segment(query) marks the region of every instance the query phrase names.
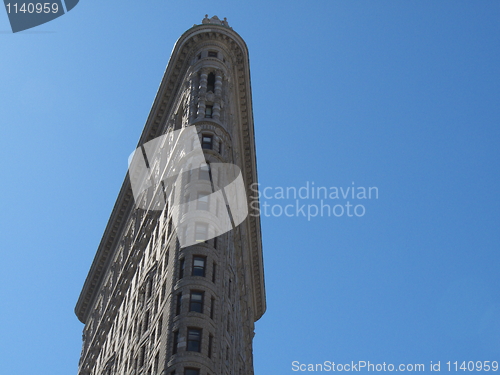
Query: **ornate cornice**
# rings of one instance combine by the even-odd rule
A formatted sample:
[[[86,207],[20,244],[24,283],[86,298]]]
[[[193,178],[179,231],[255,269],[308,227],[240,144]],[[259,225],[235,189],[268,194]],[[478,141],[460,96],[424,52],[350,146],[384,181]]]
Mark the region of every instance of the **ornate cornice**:
[[[228,26],[209,23],[194,26],[183,34],[176,43],[139,141],[139,146],[161,135],[173,110],[178,95],[182,90],[183,78],[188,72],[194,47],[201,43],[211,40],[223,44],[230,53],[236,80],[235,85],[235,95],[240,109],[238,123],[241,127],[240,135],[242,148],[241,153],[245,183],[248,187],[257,182],[256,162],[248,53],[246,45],[242,38]],[[135,206],[129,179],[127,173],[90,270],[75,308],[75,312],[80,321],[85,323],[107,270],[117,248],[127,219]],[[260,218],[249,216],[245,222],[248,228],[251,242],[248,247],[250,251],[254,313],[257,321],[266,309],[261,236]]]

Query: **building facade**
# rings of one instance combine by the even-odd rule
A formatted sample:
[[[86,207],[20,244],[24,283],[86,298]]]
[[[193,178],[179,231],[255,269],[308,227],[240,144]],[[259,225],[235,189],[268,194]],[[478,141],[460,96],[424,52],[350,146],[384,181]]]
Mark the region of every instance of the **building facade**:
[[[139,204],[133,193],[129,169],[121,189],[75,309],[78,319],[84,323],[83,342],[78,375],[141,375],[253,375],[252,341],[254,334],[254,324],[265,312],[265,295],[260,225],[259,217],[251,215],[231,230],[212,238],[184,247],[178,242],[180,234],[172,222],[175,193],[163,185],[164,206],[151,209]],[[213,176],[210,172],[210,164],[222,163],[233,164],[239,167],[248,198],[252,196],[251,185],[257,182],[256,161],[248,52],[245,42],[224,20],[206,16],[201,25],[195,25],[183,34],[176,43],[137,147],[171,132],[192,126],[196,129],[206,163],[194,171],[206,175],[210,185]],[[197,196],[196,205],[203,208],[214,202],[203,196]],[[189,186],[184,183],[181,193],[189,191]]]

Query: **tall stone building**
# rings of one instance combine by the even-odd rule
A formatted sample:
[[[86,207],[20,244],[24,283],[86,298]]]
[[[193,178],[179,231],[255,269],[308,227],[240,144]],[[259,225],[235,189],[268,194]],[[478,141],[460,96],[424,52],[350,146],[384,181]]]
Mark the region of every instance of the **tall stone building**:
[[[149,375],[253,375],[252,341],[254,334],[254,323],[265,312],[265,296],[260,225],[259,217],[250,215],[231,230],[216,237],[184,247],[179,242],[176,227],[172,222],[175,193],[164,186],[165,204],[157,209],[146,209],[138,203],[132,189],[129,170],[121,189],[75,309],[78,319],[84,323],[82,350],[78,375],[142,374]],[[214,16],[187,30],[176,43],[138,144],[139,149],[146,143],[175,130],[193,126],[199,137],[207,164],[194,171],[211,179],[210,163],[229,163],[239,167],[248,198],[252,195],[250,187],[257,178],[248,51],[245,42],[226,22]],[[206,196],[198,196],[195,203],[201,206],[212,204]]]

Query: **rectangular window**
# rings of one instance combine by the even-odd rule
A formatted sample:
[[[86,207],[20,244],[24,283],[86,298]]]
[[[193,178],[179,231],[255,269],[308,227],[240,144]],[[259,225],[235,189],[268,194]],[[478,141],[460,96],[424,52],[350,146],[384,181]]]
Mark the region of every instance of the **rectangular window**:
[[[213,57],[217,58],[218,56],[218,52],[216,51],[209,51],[208,53],[208,57]]]
[[[208,211],[209,209],[209,194],[211,193],[200,192],[202,193],[198,193],[197,206],[197,210],[203,210]]]
[[[168,223],[167,237],[169,237],[172,231],[172,219],[170,219]]]
[[[161,295],[161,301],[163,302],[165,300],[166,292],[166,281],[165,281],[162,286]]]
[[[205,275],[205,268],[206,258],[204,257],[198,256],[194,256],[193,259],[192,276],[200,276],[204,277]]]
[[[179,279],[181,279],[185,276],[184,275],[185,260],[183,257],[180,261],[179,272]]]
[[[205,118],[212,118],[213,110],[213,106],[211,105],[207,105],[205,108]],[[210,149],[212,149],[211,145],[210,144]],[[205,148],[204,146],[203,148]]]
[[[212,320],[214,316],[215,302],[215,298],[213,297],[211,297],[210,312],[210,317]]]
[[[176,302],[176,315],[179,315],[181,312],[182,294],[183,293],[178,293],[177,295]]]
[[[157,353],[155,357],[153,370],[154,374],[157,374],[158,373],[159,359],[159,353]]]
[[[197,328],[188,328],[187,333],[187,351],[191,351],[200,352],[201,350],[201,344],[202,330]]]
[[[191,291],[190,298],[190,307],[189,311],[195,311],[193,312],[203,313],[204,292],[200,291]]]
[[[210,165],[208,163],[204,163],[200,166],[199,171],[199,180],[204,180],[211,181]]]
[[[184,375],[200,375],[200,371],[199,369],[191,368],[185,368],[184,373]]]
[[[159,319],[158,323],[157,334],[158,338],[160,339],[162,331],[163,319],[162,315]]]
[[[139,367],[143,367],[145,362],[146,350],[146,345],[143,345],[140,350],[139,359],[139,364],[138,362]]]
[[[150,313],[151,312],[147,311],[144,317],[144,332],[146,332],[147,331],[149,327]]]
[[[213,139],[212,135],[206,135],[206,134],[202,136],[202,149],[213,149]],[[210,118],[211,116],[211,110],[212,112],[211,106],[207,106],[207,109],[210,108]]]
[[[209,335],[208,352],[208,357],[211,358],[212,356],[212,350],[213,340],[213,336],[211,335]]]
[[[195,241],[198,242],[203,242],[207,240],[208,238],[208,224],[204,223],[196,223],[195,226]]]
[[[179,333],[178,331],[174,331],[173,336],[173,346],[172,353],[175,354],[177,353],[178,339]]]
[[[154,277],[150,276],[148,282],[147,280],[146,289],[146,297],[147,299],[151,298],[153,290],[153,278]]]
[[[129,366],[129,368],[132,367],[132,363],[134,355],[134,353],[133,348],[130,353],[129,360],[128,368]]]
[[[216,279],[216,266],[217,266],[214,260],[213,264],[212,275],[212,282],[215,283]]]

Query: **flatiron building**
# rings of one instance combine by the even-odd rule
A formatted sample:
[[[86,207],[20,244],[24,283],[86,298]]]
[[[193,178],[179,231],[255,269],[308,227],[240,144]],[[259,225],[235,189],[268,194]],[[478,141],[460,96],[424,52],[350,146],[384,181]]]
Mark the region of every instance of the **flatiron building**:
[[[224,196],[225,201],[204,195],[186,198],[193,173],[206,179],[207,186],[214,186],[214,174],[209,165],[225,164],[238,166],[248,204],[252,195],[251,185],[257,183],[256,160],[248,50],[244,41],[223,19],[206,16],[201,23],[188,30],[177,40],[138,144],[138,150],[143,150],[147,143],[188,127],[197,136],[205,164],[182,173],[182,189],[170,189],[168,179],[155,187],[162,196],[162,204],[153,208],[139,202],[133,191],[131,169],[126,175],[76,306],[75,311],[78,318],[84,324],[82,349],[78,375],[253,375],[252,343],[255,323],[266,309],[260,222],[258,215],[251,214],[237,223],[233,210],[231,230],[217,232],[217,236],[208,236],[208,226],[196,226],[193,233],[181,230],[173,218],[183,214],[176,207],[176,194],[203,211],[210,205],[229,209],[232,197]],[[161,175],[163,170],[155,170],[150,160],[146,167],[149,172]],[[183,247],[188,236],[193,236],[195,242]]]

